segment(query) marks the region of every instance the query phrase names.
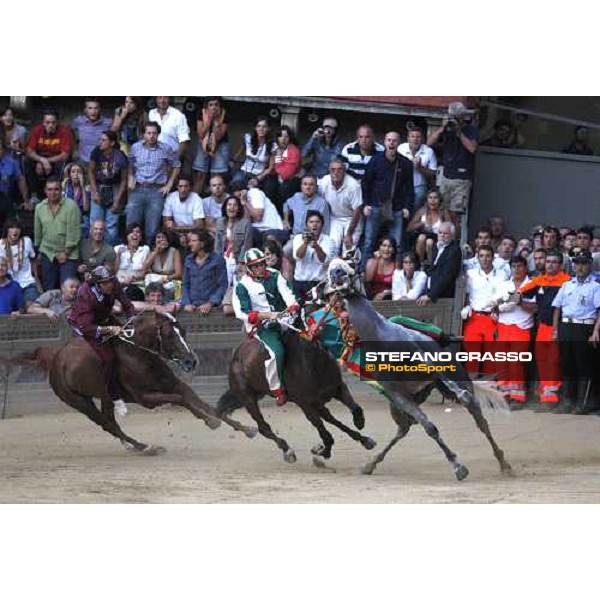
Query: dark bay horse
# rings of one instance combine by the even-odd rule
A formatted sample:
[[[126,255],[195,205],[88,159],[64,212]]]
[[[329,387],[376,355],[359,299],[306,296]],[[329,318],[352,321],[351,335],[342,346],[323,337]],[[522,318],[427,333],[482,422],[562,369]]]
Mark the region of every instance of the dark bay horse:
[[[196,417],[203,420],[209,428],[216,429],[221,423],[210,406],[199,398],[191,388],[177,377],[165,360],[171,361],[187,372],[192,372],[197,364],[197,357],[186,342],[184,329],[169,313],[151,313],[136,317],[126,324],[124,332],[115,342],[115,348],[118,358],[118,377],[125,392],[124,400],[151,409],[168,403],[186,408]],[[163,453],[163,448],[142,443],[124,433],[115,418],[113,403],[107,396],[102,366],[96,354],[81,337],[74,337],[61,347],[39,348],[26,358],[19,360],[20,364],[38,366],[48,371],[50,384],[56,395],[64,402],[90,419],[108,433],[119,439],[128,450],[149,454]],[[257,431],[227,418],[223,420],[235,429],[253,438]],[[93,398],[100,399],[101,409],[97,408]]]
[[[364,416],[362,408],[355,402],[347,386],[343,381],[339,365],[326,350],[301,338],[295,331],[288,330],[283,336],[285,351],[284,379],[289,401],[296,404],[319,433],[322,443],[312,449],[314,465],[325,468],[324,459],[330,459],[334,438],[324,425],[323,421],[335,426],[367,449],[372,449],[377,444],[371,438],[363,436],[334,417],[325,405],[333,398],[337,399],[350,409],[355,427],[361,430],[364,426]],[[216,416],[223,418],[238,408],[245,407],[257,424],[259,432],[267,438],[273,440],[282,451],[286,462],[292,463],[296,461],[295,453],[286,440],[275,434],[261,412],[258,403],[261,398],[269,395],[269,388],[265,374],[264,363],[268,356],[261,342],[249,337],[235,351],[229,370],[229,389],[217,403]]]
[[[453,468],[456,477],[460,482],[468,476],[468,468],[458,460],[456,455],[444,442],[437,428],[428,418],[419,405],[424,401],[432,387],[437,387],[446,396],[453,397],[467,408],[479,428],[487,438],[503,473],[512,474],[512,469],[494,439],[481,409],[481,402],[495,409],[507,409],[503,396],[481,384],[471,381],[463,366],[459,363],[453,363],[457,370],[453,373],[433,373],[430,381],[400,380],[380,382],[392,402],[391,413],[398,426],[398,433],[383,451],[363,469],[363,473],[371,474],[395,444],[407,434],[413,424],[418,423],[440,447]],[[330,286],[346,299],[350,322],[356,330],[361,340],[375,342],[402,342],[417,352],[442,350],[439,346],[428,337],[418,332],[406,329],[387,320],[378,313],[364,295],[359,277],[348,263],[340,259],[334,259],[329,268]]]

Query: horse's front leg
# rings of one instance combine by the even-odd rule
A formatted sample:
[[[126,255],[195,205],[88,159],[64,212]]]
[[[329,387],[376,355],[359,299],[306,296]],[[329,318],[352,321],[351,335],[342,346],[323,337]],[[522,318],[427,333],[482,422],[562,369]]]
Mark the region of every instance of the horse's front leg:
[[[357,429],[362,430],[365,424],[364,412],[362,408],[354,399],[347,385],[343,381],[340,385],[338,390],[334,396],[337,399],[349,409],[352,415],[354,424]]]
[[[284,453],[284,460],[289,463],[295,463],[297,459],[294,450],[290,448],[286,440],[277,436],[273,431],[271,427],[264,417],[258,405],[258,401],[254,398],[243,398],[243,395],[238,395],[244,400],[244,404],[248,412],[257,424],[260,434],[269,439],[273,440]]]

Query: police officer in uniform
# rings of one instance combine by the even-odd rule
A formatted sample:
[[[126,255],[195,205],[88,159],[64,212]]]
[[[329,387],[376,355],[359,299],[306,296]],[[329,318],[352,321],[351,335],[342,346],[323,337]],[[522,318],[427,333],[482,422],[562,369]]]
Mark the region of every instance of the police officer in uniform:
[[[584,415],[596,411],[599,407],[592,384],[597,362],[597,352],[591,342],[600,307],[600,284],[594,280],[591,274],[593,259],[589,251],[574,247],[572,254],[576,277],[565,283],[559,291],[552,304],[554,309],[553,316],[554,335],[559,343],[561,366],[563,383],[562,388],[562,402],[555,412]]]

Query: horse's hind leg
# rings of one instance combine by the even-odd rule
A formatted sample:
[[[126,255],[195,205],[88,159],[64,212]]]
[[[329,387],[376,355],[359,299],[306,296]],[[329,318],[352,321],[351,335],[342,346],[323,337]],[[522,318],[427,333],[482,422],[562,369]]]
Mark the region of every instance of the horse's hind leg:
[[[349,409],[352,415],[354,424],[357,429],[362,430],[365,424],[364,412],[362,408],[354,399],[347,385],[343,381],[334,397],[337,399]]]
[[[386,456],[397,443],[407,435],[414,421],[407,415],[402,413],[398,413],[393,406],[391,408],[394,418],[398,426],[398,430],[396,435],[384,449],[381,453],[380,453],[362,469],[362,473],[366,475],[372,475],[378,464],[382,462]]]
[[[125,434],[121,429],[114,417],[114,411],[111,405],[109,409],[108,401],[102,401],[102,412],[99,411],[91,398],[80,395],[70,390],[64,391],[60,396],[64,402],[76,410],[82,413],[108,433],[119,439],[124,446],[137,451],[147,453],[152,453],[160,451],[160,449],[144,444]]]
[[[258,406],[258,401],[253,398],[248,400],[244,403],[248,412],[257,424],[259,433],[265,437],[274,441],[279,448],[284,452],[284,460],[289,463],[293,463],[297,461],[295,452],[290,448],[286,440],[277,436],[273,431],[271,427],[265,419]]]
[[[335,418],[326,406],[322,405],[318,407],[319,415],[327,422],[335,426],[355,441],[359,442],[362,446],[368,450],[372,449],[376,446],[376,442],[372,438],[364,436],[348,427],[342,422]]]
[[[435,424],[429,420],[427,416],[413,400],[395,391],[389,391],[389,394],[396,409],[407,414],[423,427],[429,437],[435,440],[444,453],[447,459],[452,465],[455,476],[460,481],[464,480],[468,475],[468,469],[463,464],[459,462],[455,453],[450,450],[440,435],[439,431]]]
[[[478,401],[471,395],[466,396],[466,394],[461,397],[461,401],[474,419],[478,427],[486,437],[492,447],[494,455],[499,463],[502,473],[512,475],[513,471],[511,465],[507,462],[503,451],[497,444],[493,437],[487,421],[482,411]]]

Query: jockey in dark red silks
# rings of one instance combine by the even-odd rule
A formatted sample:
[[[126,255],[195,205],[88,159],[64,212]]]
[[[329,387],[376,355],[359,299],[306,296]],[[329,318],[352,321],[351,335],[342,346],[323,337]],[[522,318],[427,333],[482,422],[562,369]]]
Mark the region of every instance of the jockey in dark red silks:
[[[116,277],[110,270],[103,266],[99,266],[94,269],[89,280],[80,287],[68,320],[77,335],[82,336],[97,354],[104,367],[108,396],[115,404],[115,408],[121,416],[127,413],[126,404],[122,401],[123,391],[117,377],[116,362],[117,358],[112,342],[121,332],[121,327],[112,312],[116,299],[120,302],[127,317],[131,317],[136,313],[133,304],[125,294]]]

